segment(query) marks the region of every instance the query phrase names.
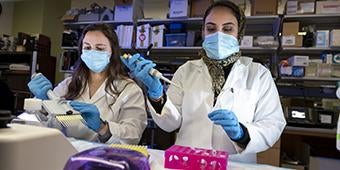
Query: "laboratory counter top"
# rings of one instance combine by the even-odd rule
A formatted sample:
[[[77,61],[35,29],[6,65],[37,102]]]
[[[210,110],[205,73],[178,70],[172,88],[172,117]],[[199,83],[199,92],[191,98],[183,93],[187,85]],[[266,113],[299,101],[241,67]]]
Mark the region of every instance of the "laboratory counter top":
[[[230,170],[288,170],[285,168],[277,167],[269,165],[261,164],[254,164],[231,161],[228,161],[228,165],[227,169]],[[148,152],[150,156],[149,159],[151,170],[167,170],[167,168],[164,168],[164,150],[148,149]],[[92,143],[84,141],[69,139],[72,145],[80,152],[84,150],[100,146],[102,146],[105,144]]]

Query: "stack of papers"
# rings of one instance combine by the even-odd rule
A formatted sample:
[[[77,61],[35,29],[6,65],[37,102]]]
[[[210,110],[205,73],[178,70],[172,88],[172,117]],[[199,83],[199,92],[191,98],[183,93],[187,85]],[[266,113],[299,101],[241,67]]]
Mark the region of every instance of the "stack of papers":
[[[122,48],[126,48],[130,49],[131,48],[133,33],[133,25],[120,25],[118,26],[117,27],[116,31],[118,38],[120,47]]]

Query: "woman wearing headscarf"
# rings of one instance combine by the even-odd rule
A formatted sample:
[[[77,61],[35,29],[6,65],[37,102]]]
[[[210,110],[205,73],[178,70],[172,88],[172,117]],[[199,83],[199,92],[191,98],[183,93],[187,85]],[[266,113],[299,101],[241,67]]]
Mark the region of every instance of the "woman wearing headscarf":
[[[256,162],[256,153],[265,150],[274,145],[279,138],[286,124],[276,87],[269,70],[260,64],[252,61],[250,57],[242,57],[238,47],[243,36],[245,21],[244,13],[240,8],[230,1],[220,1],[213,4],[206,10],[203,20],[202,32],[204,39],[200,53],[201,59],[187,62],[178,69],[174,75],[172,81],[180,86],[180,88],[170,85],[167,93],[163,93],[163,87],[159,79],[150,76],[149,72],[155,65],[152,61],[146,60],[137,53],[128,59],[121,58],[133,75],[144,83],[148,91],[149,103],[152,117],[159,127],[169,132],[179,129],[176,140],[176,144],[181,145],[228,151],[231,159],[246,162]]]

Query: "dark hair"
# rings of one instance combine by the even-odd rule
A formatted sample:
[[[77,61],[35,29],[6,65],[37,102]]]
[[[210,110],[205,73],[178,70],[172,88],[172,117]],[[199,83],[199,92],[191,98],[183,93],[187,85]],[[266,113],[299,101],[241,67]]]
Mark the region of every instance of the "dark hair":
[[[230,1],[224,0],[220,0],[222,1],[215,2],[211,5],[209,6],[205,12],[203,19],[203,29],[204,27],[206,18],[211,12],[214,8],[219,7],[225,7],[231,9],[233,14],[236,18],[238,23],[238,36],[239,42],[241,38],[242,38],[245,26],[245,21],[244,23],[245,18],[244,11],[240,8],[234,3]]]
[[[81,59],[83,40],[87,32],[96,31],[101,31],[110,42],[110,46],[112,50],[112,54],[110,58],[110,62],[107,69],[105,70],[107,73],[107,79],[105,89],[106,92],[112,96],[120,93],[117,88],[117,87],[114,83],[115,80],[119,80],[128,79],[128,74],[124,70],[120,58],[121,53],[120,50],[118,39],[116,34],[110,26],[106,24],[94,24],[86,27],[83,31],[82,35],[78,44],[78,48],[79,58],[76,65],[76,68],[72,75],[72,79],[68,87],[68,92],[64,97],[69,100],[78,98],[84,93],[85,89],[85,85],[88,83],[90,71],[86,65]]]

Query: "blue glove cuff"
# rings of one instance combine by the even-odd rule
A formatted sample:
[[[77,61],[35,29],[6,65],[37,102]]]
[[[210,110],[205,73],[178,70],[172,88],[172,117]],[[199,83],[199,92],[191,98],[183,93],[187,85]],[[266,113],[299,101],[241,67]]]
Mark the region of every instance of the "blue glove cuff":
[[[237,140],[239,140],[244,136],[244,132],[241,126],[239,125],[238,125],[240,130],[237,137],[235,138],[230,138],[235,141]]]
[[[163,86],[161,84],[155,89],[148,89],[148,94],[151,99],[159,99],[163,94]]]

